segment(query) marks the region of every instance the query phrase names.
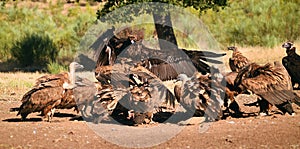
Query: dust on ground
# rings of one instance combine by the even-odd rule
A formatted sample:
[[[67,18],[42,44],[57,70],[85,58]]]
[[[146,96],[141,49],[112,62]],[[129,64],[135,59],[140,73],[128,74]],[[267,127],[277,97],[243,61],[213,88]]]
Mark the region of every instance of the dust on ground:
[[[300,148],[300,107],[293,105],[296,112],[296,116],[282,115],[275,109],[270,116],[263,117],[252,115],[245,118],[233,118],[229,117],[226,119],[211,123],[206,131],[201,132],[201,124],[197,123],[197,119],[193,118],[191,125],[181,126],[182,130],[172,138],[160,144],[156,145],[150,148]],[[98,135],[89,127],[85,121],[72,119],[79,115],[72,110],[58,110],[51,123],[44,121],[38,113],[33,113],[29,115],[27,121],[21,121],[20,116],[16,116],[17,112],[9,112],[10,108],[18,107],[21,103],[18,101],[1,101],[0,102],[0,148],[124,148],[102,138]],[[164,138],[162,132],[158,137]],[[106,135],[111,135],[108,130]],[[141,137],[140,139],[150,139]],[[163,125],[172,125],[170,124],[160,124]],[[126,127],[135,127],[133,126],[123,126]],[[136,135],[133,133],[128,135]],[[122,128],[119,132],[122,133]]]

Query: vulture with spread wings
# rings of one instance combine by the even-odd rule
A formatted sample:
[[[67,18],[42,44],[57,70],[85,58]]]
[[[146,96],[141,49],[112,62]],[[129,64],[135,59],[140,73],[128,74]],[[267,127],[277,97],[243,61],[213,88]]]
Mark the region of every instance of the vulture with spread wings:
[[[181,49],[177,49],[177,47],[172,46],[168,49],[152,49],[147,47],[140,41],[136,42],[133,38],[129,37],[126,39],[120,39],[113,35],[108,41],[103,41],[103,46],[98,46],[97,44],[93,44],[91,48],[97,50],[96,55],[99,55],[97,61],[96,70],[95,74],[97,79],[102,82],[108,83],[102,80],[108,80],[110,73],[109,68],[115,63],[125,63],[129,61],[140,62],[142,63],[142,66],[146,68],[157,76],[163,81],[177,78],[178,74],[183,73],[187,74],[188,76],[192,76],[194,72],[198,71],[204,74],[208,73],[211,69],[207,63],[208,62],[216,64],[220,64],[223,62],[213,59],[224,56],[226,54],[219,54],[212,52]],[[101,35],[99,38],[100,39],[104,38]],[[126,58],[121,60],[119,57]]]
[[[159,109],[161,105],[168,103],[172,106],[175,106],[175,98],[171,92],[163,85],[161,80],[156,76],[152,73],[143,67],[138,65],[133,67],[127,68],[131,70],[128,74],[120,69],[114,69],[111,78],[111,84],[104,84],[105,88],[103,88],[99,94],[99,100],[95,102],[92,109],[93,121],[96,123],[98,123],[104,118],[111,114],[111,116],[123,116],[119,119],[126,119],[133,122],[133,124],[150,123],[152,122],[153,114]],[[115,68],[121,66],[118,64],[116,64]]]
[[[296,47],[294,47],[292,42],[287,42],[283,44],[282,47],[286,49],[287,56],[286,56],[282,59],[282,63],[288,72],[291,78],[291,79],[293,86],[294,87],[296,83],[298,84],[298,88],[300,88],[300,57],[296,52]]]
[[[288,112],[291,116],[295,114],[291,105],[291,101],[295,100],[295,103],[299,103],[299,97],[293,92],[289,76],[284,68],[279,62],[275,62],[274,66],[268,63],[268,64],[261,66],[255,63],[252,63],[242,69],[238,74],[235,80],[235,87],[241,86],[259,96],[265,101],[275,106],[284,113]],[[261,107],[260,112],[267,112],[267,107],[263,107],[259,106]]]

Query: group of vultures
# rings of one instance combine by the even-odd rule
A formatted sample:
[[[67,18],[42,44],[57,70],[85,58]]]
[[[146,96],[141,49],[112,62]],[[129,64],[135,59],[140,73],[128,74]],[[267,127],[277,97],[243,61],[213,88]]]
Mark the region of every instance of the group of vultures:
[[[300,57],[295,53],[296,49],[291,42],[286,42],[281,47],[286,50],[286,55],[282,60],[282,64],[277,62],[260,65],[247,59],[236,47],[227,47],[234,52],[229,60],[231,72],[223,72],[215,65],[224,63],[218,59],[227,54],[205,51],[180,49],[176,46],[170,45],[168,49],[151,49],[133,36],[129,36],[121,38],[114,33],[116,29],[112,28],[100,35],[90,48],[94,50],[97,61],[94,71],[97,82],[93,82],[86,78],[82,78],[76,75],[76,71],[84,68],[81,62],[72,62],[69,67],[69,72],[46,75],[37,79],[34,87],[23,96],[21,105],[18,109],[18,114],[24,121],[30,113],[40,112],[48,121],[52,120],[56,109],[69,109],[73,108],[81,115],[84,120],[96,123],[103,121],[115,120],[129,125],[146,124],[161,122],[176,113],[181,108],[181,113],[188,113],[180,116],[182,120],[187,119],[192,116],[205,116],[207,121],[213,121],[221,119],[225,115],[244,116],[242,112],[234,98],[240,94],[255,94],[258,98],[254,104],[259,107],[258,115],[269,114],[271,106],[275,106],[284,114],[295,115],[292,103],[299,105],[300,99],[294,91],[300,87]],[[166,86],[166,81],[173,85]]]

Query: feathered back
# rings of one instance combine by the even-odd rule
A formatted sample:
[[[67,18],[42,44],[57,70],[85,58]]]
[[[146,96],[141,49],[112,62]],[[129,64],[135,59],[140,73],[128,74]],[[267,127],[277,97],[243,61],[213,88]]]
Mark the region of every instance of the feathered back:
[[[69,79],[69,73],[67,72],[62,72],[64,73],[57,74],[45,75],[37,79],[36,78],[36,82],[34,86],[35,87],[39,87],[43,86],[52,87],[62,86],[65,83],[71,83]]]
[[[223,99],[222,95],[224,95],[225,91],[220,82],[216,78],[212,79],[212,74],[208,75],[204,75],[197,73],[193,76],[193,77],[187,80],[184,80],[182,85],[180,86],[181,90],[179,90],[179,86],[175,86],[175,90],[174,91],[177,99],[179,95],[181,95],[179,100],[181,105],[189,112],[193,114],[196,112],[197,113],[207,114],[210,119],[213,120],[220,118],[221,108],[223,105]]]
[[[277,62],[275,66],[274,66],[270,64],[269,63],[263,66],[258,65],[255,63],[251,63],[251,64],[240,71],[235,81],[235,86],[241,85],[245,87],[245,88],[262,97],[272,104],[278,105],[295,98],[295,95],[291,89],[291,83],[288,75],[287,74],[285,69],[280,65]]]

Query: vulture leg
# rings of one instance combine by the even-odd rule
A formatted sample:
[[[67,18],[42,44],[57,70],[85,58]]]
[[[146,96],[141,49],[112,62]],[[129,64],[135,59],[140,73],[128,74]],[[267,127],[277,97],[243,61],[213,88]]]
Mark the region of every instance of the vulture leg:
[[[28,113],[21,113],[21,120],[24,121],[25,121],[27,116],[28,116]]]
[[[269,114],[269,102],[267,100],[263,99],[258,99],[258,102],[260,109],[259,115],[262,116],[270,115]]]
[[[52,108],[47,114],[47,121],[50,122],[52,121],[55,111],[55,108]]]
[[[148,123],[151,124],[155,124],[155,122],[153,120],[153,116],[154,116],[153,112],[147,112],[146,114],[146,118],[150,120]]]
[[[225,98],[224,105],[226,108],[226,110],[225,111],[229,113],[232,113],[228,110],[232,110],[237,117],[240,117],[242,113],[240,110],[240,108],[238,104],[235,100],[235,95],[238,94],[234,91],[231,91],[230,89],[226,87],[225,94],[226,92],[225,96],[226,94]]]
[[[87,111],[86,113],[87,109],[87,106],[86,105],[82,105],[83,107],[81,111],[82,116],[87,118],[88,116]]]

